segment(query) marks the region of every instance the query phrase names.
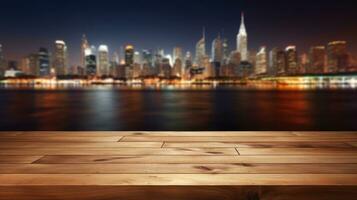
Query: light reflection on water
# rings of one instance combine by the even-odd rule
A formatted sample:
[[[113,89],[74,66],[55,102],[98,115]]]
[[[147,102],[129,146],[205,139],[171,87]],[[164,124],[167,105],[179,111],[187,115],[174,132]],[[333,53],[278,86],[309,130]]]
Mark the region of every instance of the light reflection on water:
[[[186,88],[180,87],[156,87],[136,88],[101,85],[103,86],[40,88],[22,87],[0,88],[0,130],[128,130],[132,131],[149,130],[171,131],[188,130],[196,131],[213,130],[230,131],[239,130],[264,131],[275,130],[314,130],[318,131],[329,130],[352,131],[357,130],[357,91],[350,88],[305,88],[297,87],[233,86],[218,87],[213,89],[208,86],[198,86]]]

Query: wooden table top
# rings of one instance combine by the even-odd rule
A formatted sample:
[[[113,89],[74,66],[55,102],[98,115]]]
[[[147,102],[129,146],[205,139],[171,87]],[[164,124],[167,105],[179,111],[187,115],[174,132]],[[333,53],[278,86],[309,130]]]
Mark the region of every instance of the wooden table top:
[[[357,197],[357,132],[0,132],[0,199],[114,199],[122,196],[128,199],[152,199],[156,198],[187,199],[192,194],[197,194],[202,199],[217,199],[222,192],[223,199],[237,199],[237,192],[244,194],[242,199],[271,199],[272,195],[279,193],[280,197],[289,196],[289,199],[328,199]],[[79,192],[86,193],[86,195],[75,196]],[[152,197],[146,196],[147,193],[156,194]]]

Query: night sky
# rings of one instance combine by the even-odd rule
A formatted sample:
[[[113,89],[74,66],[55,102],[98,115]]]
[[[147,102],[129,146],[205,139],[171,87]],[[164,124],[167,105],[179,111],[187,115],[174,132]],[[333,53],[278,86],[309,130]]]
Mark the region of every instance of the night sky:
[[[71,64],[79,64],[81,34],[85,33],[92,45],[108,44],[111,52],[115,50],[119,50],[122,45],[129,43],[134,44],[137,49],[145,48],[149,49],[164,48],[167,53],[171,53],[174,46],[180,46],[187,50],[192,51],[197,41],[202,35],[202,26],[206,26],[209,52],[211,46],[211,42],[219,31],[224,30],[224,36],[228,38],[232,49],[235,48],[236,35],[240,24],[240,14],[243,10],[246,15],[246,24],[249,36],[249,50],[255,50],[262,45],[266,45],[269,49],[273,47],[284,47],[291,44],[297,45],[300,52],[305,50],[312,45],[323,45],[332,40],[348,40],[350,51],[357,55],[357,7],[353,1],[341,0],[251,0],[173,0],[166,1],[160,0],[101,0],[95,1],[71,0],[34,0],[28,1],[12,0],[1,2],[0,21],[0,42],[3,46],[3,50],[7,59],[18,59],[32,52],[37,51],[39,47],[46,47],[52,50],[54,40],[59,39],[64,40],[68,45]]]

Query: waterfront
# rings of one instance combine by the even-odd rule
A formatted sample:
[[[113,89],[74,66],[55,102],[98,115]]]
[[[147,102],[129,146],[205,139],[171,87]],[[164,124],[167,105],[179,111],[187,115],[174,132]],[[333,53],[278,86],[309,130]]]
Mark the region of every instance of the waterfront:
[[[105,86],[93,86],[85,88],[77,87],[35,88],[9,87],[0,89],[0,130],[86,130],[92,130],[96,131],[103,130],[129,130],[142,131],[146,130],[159,131],[217,131],[243,131],[247,130],[254,131],[284,130],[289,131],[332,131],[336,130],[343,131],[357,130],[357,90],[349,88],[321,88],[317,89],[305,87],[296,88],[292,87],[273,88],[267,87],[229,86],[210,88],[206,86],[199,86],[188,88],[167,87],[159,89],[155,87],[143,88],[136,88]]]

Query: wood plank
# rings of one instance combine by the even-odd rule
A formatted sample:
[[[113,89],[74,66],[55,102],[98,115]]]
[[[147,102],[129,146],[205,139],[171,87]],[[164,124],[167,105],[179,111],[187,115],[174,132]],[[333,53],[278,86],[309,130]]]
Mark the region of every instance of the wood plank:
[[[231,137],[233,136],[225,137],[205,137],[207,136],[201,137],[197,136],[193,137],[188,137],[184,136],[180,137],[170,136],[131,136],[126,136],[120,141],[131,142],[346,142],[357,141],[357,138],[349,137],[311,137],[295,136],[287,137],[268,137],[270,136],[264,137],[243,137],[239,136]]]
[[[357,174],[357,164],[257,164],[245,163],[243,164],[74,164],[76,165],[70,164],[0,164],[0,174]]]
[[[31,163],[41,158],[43,156],[26,156],[22,155],[16,156],[1,156],[0,154],[0,164],[5,163],[11,163],[16,164],[16,163],[20,164],[24,164]]]
[[[219,131],[163,131],[159,132],[143,131],[41,131],[29,131],[27,132],[18,132],[22,135],[26,135],[46,137],[51,136],[64,136],[87,137],[95,137],[118,136],[179,136],[237,136],[244,136],[248,137],[257,136],[297,136],[289,131],[258,131],[260,132],[248,131],[241,132],[233,131],[227,131],[223,132]]]
[[[357,136],[357,131],[344,132],[336,131],[326,131],[322,132],[314,131],[296,132],[297,131],[293,132],[292,133],[298,136],[316,137],[352,137],[356,138]]]
[[[0,155],[135,155],[196,155],[207,156],[214,155],[218,156],[229,155],[238,155],[238,154],[235,148],[31,148],[31,150],[22,148],[10,148],[6,149],[2,149],[0,152]]]
[[[121,148],[125,148],[129,147],[142,148],[152,147],[161,148],[163,144],[163,142],[35,142],[1,142],[0,140],[0,149],[9,148]]]
[[[357,195],[357,186],[193,186],[134,186],[70,186],[15,186],[13,187],[0,187],[0,200],[52,200],[56,199],[67,200],[82,200],[110,200],[115,199],[136,200],[140,199],[149,200],[169,199],[172,200],[225,200],[310,200],[326,200],[349,199],[356,199]]]
[[[119,141],[122,137],[121,136],[93,137],[86,137],[66,136],[56,136],[40,137],[36,137],[29,135],[10,136],[1,136],[0,134],[0,141],[3,142],[49,142],[47,143],[54,142],[104,142],[115,142]]]
[[[269,155],[261,156],[104,156],[94,155],[92,156],[46,156],[35,162],[38,164],[91,164],[98,163],[137,164],[142,164],[146,163],[157,164],[215,164],[219,163],[223,164],[228,163],[238,163],[242,164],[247,163],[251,164],[266,163],[297,163],[295,164],[304,163],[312,163],[331,164],[344,163],[357,164],[357,156],[347,156],[343,155],[339,156],[318,156],[314,155],[306,156],[267,156]]]
[[[357,157],[357,148],[237,148],[238,152],[242,155],[356,155]]]
[[[282,175],[280,174],[0,174],[0,186],[76,186],[74,185],[91,186],[93,185],[98,186],[154,186],[198,186],[202,185],[209,186],[227,186],[231,185],[238,186],[240,185],[245,186],[257,186],[268,185],[272,186],[277,185],[294,186],[298,186],[302,185],[307,186],[342,186],[357,186],[357,174],[286,174]]]
[[[350,148],[353,146],[351,145],[346,143],[340,142],[244,142],[189,142],[165,142],[164,146],[162,147],[167,148],[226,148],[231,147],[238,148],[236,147],[245,148]]]
[[[354,147],[357,147],[357,142],[348,142],[348,144]]]

